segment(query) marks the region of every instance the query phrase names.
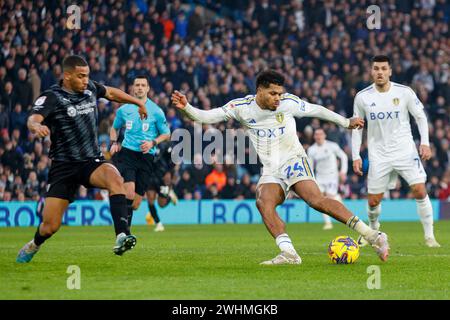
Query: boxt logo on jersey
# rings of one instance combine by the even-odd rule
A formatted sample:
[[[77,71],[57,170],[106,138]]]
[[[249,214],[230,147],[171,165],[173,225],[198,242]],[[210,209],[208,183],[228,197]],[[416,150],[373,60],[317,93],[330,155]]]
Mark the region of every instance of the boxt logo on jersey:
[[[259,137],[276,138],[279,136],[284,134],[285,132],[285,128],[284,126],[282,127],[276,128],[270,129],[272,128],[266,129],[252,129],[257,135]]]
[[[369,119],[372,120],[381,120],[394,119],[398,119],[400,111],[394,111],[392,112],[370,112],[369,115]]]

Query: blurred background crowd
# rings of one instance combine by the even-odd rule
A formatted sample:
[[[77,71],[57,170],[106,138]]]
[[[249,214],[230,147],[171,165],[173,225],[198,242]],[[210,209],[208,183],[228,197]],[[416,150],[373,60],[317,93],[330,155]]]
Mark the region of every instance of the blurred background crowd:
[[[62,58],[71,53],[85,56],[91,68],[91,79],[130,92],[130,84],[136,75],[148,75],[151,87],[150,96],[165,112],[172,132],[182,127],[194,133],[193,123],[170,106],[170,95],[174,89],[184,91],[192,104],[205,110],[221,106],[229,100],[255,93],[255,75],[269,66],[286,75],[286,90],[308,101],[323,105],[347,117],[352,115],[355,93],[371,84],[369,73],[370,59],[374,54],[387,54],[392,58],[393,81],[411,86],[425,106],[428,117],[433,158],[424,164],[428,175],[427,187],[431,198],[449,199],[450,195],[450,68],[450,2],[445,0],[323,1],[305,0],[216,1],[212,0],[185,1],[137,0],[132,1],[106,0],[79,1],[81,17],[79,31],[67,28],[69,3],[65,1],[25,0],[3,0],[0,6],[0,201],[37,199],[45,190],[50,161],[48,157],[50,141],[34,139],[26,127],[27,113],[36,97],[60,79]],[[231,199],[254,198],[256,185],[260,172],[260,165],[238,165],[228,162],[224,165],[195,165],[187,163],[175,166],[174,188],[181,199]],[[329,140],[337,142],[351,158],[349,132],[333,125],[310,119],[300,119],[297,124],[298,136],[306,150],[313,142],[314,128],[323,127]],[[118,105],[101,98],[98,105],[99,142],[107,159],[109,144],[108,136]],[[352,173],[350,164],[346,182],[341,180],[340,189],[343,198],[362,198],[366,196],[366,175],[361,178]],[[378,4],[381,10],[381,29],[369,30],[366,25],[368,5]],[[392,198],[410,197],[405,181],[399,180],[396,189],[389,193]],[[81,187],[78,199],[103,199],[100,190],[87,191]],[[235,128],[238,124],[231,122],[214,126],[204,126],[203,130]],[[368,168],[367,145],[363,145],[361,152],[366,173]],[[413,123],[413,138],[419,139],[417,128]]]

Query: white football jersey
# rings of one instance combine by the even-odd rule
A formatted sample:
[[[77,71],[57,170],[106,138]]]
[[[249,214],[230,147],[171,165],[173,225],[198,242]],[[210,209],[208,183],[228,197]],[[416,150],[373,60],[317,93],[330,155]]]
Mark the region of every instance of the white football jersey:
[[[390,89],[386,92],[380,92],[376,89],[374,84],[357,93],[354,102],[354,116],[358,116],[366,119],[368,128],[367,141],[370,161],[388,161],[398,159],[416,149],[411,130],[409,112],[413,115],[418,124],[421,137],[421,144],[429,145],[428,136],[428,127],[423,105],[417,97],[413,90],[406,86],[391,82]],[[354,160],[360,159],[360,148],[362,136],[362,130],[353,130],[352,135],[352,155]]]
[[[339,172],[337,162],[337,158],[339,158],[341,163],[341,168],[340,172],[346,174],[348,169],[348,158],[344,151],[341,149],[337,143],[331,141],[325,140],[323,144],[319,145],[315,143],[307,149],[307,153],[310,159],[313,160],[314,164],[315,175],[318,177],[321,176],[337,176]]]
[[[343,127],[349,127],[350,120],[319,105],[312,104],[302,100],[298,97],[289,93],[285,93],[282,97],[280,104],[275,111],[260,108],[256,102],[256,96],[250,95],[243,98],[232,100],[222,107],[209,110],[201,110],[188,104],[182,109],[192,120],[211,124],[234,119],[241,123],[247,129],[250,140],[258,155],[263,165],[263,175],[268,175],[278,172],[284,164],[296,157],[306,157],[306,153],[297,136],[296,123],[294,117],[314,117],[333,122]]]

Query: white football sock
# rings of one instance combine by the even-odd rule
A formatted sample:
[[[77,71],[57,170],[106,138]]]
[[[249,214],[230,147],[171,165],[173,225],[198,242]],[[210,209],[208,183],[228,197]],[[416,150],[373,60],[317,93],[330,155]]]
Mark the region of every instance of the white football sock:
[[[369,224],[372,229],[377,230],[379,229],[380,225],[378,219],[379,216],[381,212],[381,204],[376,205],[378,206],[372,207],[368,206],[368,212]]]
[[[428,194],[424,199],[416,200],[417,206],[417,211],[420,217],[423,226],[424,232],[426,238],[434,238],[433,223],[433,211],[431,202],[428,196]]]
[[[378,235],[378,231],[371,228],[356,216],[352,216],[347,222],[346,224],[352,229],[356,231],[361,235],[368,241],[372,244],[374,242]]]
[[[279,247],[281,251],[284,251],[294,255],[298,255],[296,251],[288,234],[284,233],[276,237],[276,243],[278,247]]]

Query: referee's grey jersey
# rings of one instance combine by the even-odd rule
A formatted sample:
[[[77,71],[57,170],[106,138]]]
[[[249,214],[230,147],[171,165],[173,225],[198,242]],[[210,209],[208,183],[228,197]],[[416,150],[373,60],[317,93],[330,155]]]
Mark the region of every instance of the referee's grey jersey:
[[[31,110],[30,114],[41,114],[44,118],[43,124],[49,127],[51,134],[50,136],[51,144],[49,157],[53,160],[58,161],[85,161],[102,156],[98,143],[97,134],[97,120],[98,116],[97,99],[103,97],[106,93],[106,88],[102,85],[93,81],[89,81],[87,88],[83,93],[71,93],[63,89],[60,84],[54,85],[40,95],[36,100]]]

